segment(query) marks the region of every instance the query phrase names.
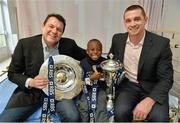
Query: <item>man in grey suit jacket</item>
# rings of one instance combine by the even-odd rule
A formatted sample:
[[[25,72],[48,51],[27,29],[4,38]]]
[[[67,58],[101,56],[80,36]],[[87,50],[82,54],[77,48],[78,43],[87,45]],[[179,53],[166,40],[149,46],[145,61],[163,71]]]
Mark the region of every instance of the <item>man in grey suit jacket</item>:
[[[169,39],[162,37],[152,33],[145,30],[145,25],[147,21],[147,17],[142,7],[138,5],[132,5],[127,8],[124,13],[124,23],[128,33],[120,33],[114,35],[112,41],[112,45],[109,52],[114,54],[115,58],[119,59],[124,65],[125,73],[126,71],[125,78],[116,89],[115,108],[115,121],[130,121],[143,120],[161,122],[169,121],[169,112],[168,97],[168,93],[172,86],[173,82],[172,52],[171,52],[169,43]]]
[[[42,90],[48,83],[48,79],[38,76],[39,70],[43,62],[50,56],[61,54],[67,55],[72,57],[77,60],[80,60],[84,58],[86,54],[84,49],[78,47],[74,40],[67,38],[63,38],[62,35],[64,32],[66,24],[65,19],[61,15],[57,14],[49,14],[46,18],[42,27],[42,35],[37,35],[32,37],[21,39],[18,43],[13,54],[8,73],[8,78],[10,80],[18,85],[18,87],[13,94],[5,109],[0,116],[0,122],[20,122],[24,121],[34,112],[42,105],[44,94]],[[61,121],[65,121],[69,122],[73,121],[76,122],[80,121],[79,113],[75,105],[74,99],[70,100],[64,99],[56,102],[56,112],[61,117]]]

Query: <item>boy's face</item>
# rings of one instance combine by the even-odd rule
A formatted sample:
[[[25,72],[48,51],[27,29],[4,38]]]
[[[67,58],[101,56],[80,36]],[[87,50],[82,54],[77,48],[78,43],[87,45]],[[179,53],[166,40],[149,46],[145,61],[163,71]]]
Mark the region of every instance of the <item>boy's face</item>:
[[[94,42],[90,42],[87,47],[86,53],[87,53],[89,57],[93,60],[99,60],[97,59],[101,56],[102,52],[102,45],[98,44],[100,43]]]

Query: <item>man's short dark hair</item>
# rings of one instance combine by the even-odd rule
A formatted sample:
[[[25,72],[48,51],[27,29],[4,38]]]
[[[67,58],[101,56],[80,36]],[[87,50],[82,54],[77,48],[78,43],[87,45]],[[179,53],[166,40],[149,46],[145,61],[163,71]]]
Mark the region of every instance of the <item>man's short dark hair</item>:
[[[54,17],[58,19],[58,20],[64,24],[63,33],[65,31],[66,23],[66,19],[65,21],[64,17],[59,14],[51,13],[53,14],[49,14],[44,21],[43,25],[44,24],[45,25],[50,17]]]
[[[127,8],[126,9],[124,13],[124,19],[125,17],[125,13],[128,11],[139,9],[141,10],[143,16],[146,17],[146,14],[143,7],[139,5],[132,5]]]

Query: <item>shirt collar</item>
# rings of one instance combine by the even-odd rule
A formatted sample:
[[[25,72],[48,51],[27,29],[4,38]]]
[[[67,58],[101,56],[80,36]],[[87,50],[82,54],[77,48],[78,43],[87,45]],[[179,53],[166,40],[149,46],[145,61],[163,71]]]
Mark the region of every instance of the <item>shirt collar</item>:
[[[144,42],[145,34],[146,36],[146,30],[143,36],[143,37],[138,44],[138,46],[142,46]],[[128,34],[127,43],[128,44],[133,45],[130,40],[129,36]]]
[[[45,42],[42,36],[42,43],[43,49],[49,50],[49,48]],[[59,41],[54,48],[52,49],[58,49],[59,43]]]

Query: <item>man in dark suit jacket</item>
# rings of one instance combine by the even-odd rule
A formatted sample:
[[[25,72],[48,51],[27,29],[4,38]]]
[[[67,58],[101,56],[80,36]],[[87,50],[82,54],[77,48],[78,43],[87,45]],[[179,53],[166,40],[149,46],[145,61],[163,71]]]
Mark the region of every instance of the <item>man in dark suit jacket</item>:
[[[147,18],[143,8],[138,5],[132,5],[125,10],[124,15],[124,23],[126,28],[128,32],[124,33],[114,34],[112,41],[112,45],[110,49],[110,53],[114,54],[114,57],[120,60],[124,64],[124,68],[126,73],[125,78],[116,89],[115,108],[115,121],[122,121],[143,120],[160,122],[169,121],[169,114],[168,93],[173,83],[172,51],[170,50],[169,39],[162,37],[152,33],[145,30],[145,25],[147,21]]]
[[[18,87],[13,94],[4,111],[0,116],[0,121],[11,122],[11,121],[15,122],[24,121],[34,112],[42,105],[42,101],[44,96],[42,89],[48,84],[48,79],[38,76],[39,70],[42,64],[49,56],[61,54],[67,55],[72,57],[77,60],[80,60],[84,58],[86,54],[84,49],[78,47],[74,40],[67,38],[62,38],[62,33],[63,35],[66,26],[65,19],[61,15],[55,14],[49,14],[46,18],[42,27],[42,35],[39,35],[27,38],[21,39],[18,43],[13,54],[8,73],[9,80],[10,80],[18,85]],[[80,121],[80,116],[75,104],[74,100],[68,100],[64,99],[56,103],[56,112],[60,117],[62,121],[73,121],[75,122]]]

